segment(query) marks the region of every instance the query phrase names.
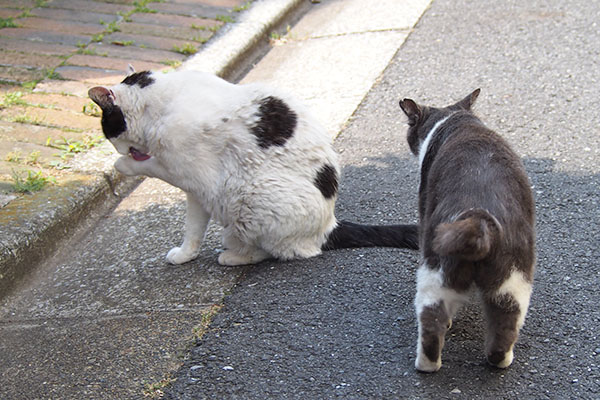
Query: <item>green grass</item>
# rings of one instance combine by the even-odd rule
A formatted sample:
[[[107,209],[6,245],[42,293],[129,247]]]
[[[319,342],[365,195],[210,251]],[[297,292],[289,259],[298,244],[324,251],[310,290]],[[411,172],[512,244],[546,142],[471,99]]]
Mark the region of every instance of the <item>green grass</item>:
[[[58,155],[62,160],[66,160],[72,157],[76,154],[86,151],[101,143],[103,139],[102,136],[93,136],[87,135],[80,140],[65,138],[64,137],[59,140],[52,141],[50,137],[46,140],[46,146],[57,149],[61,151]]]
[[[166,375],[168,376],[158,382],[150,383],[146,383],[143,393],[144,397],[155,398],[162,398],[164,394],[163,388],[169,386],[177,380],[170,375]]]
[[[21,85],[21,87],[27,90],[33,90],[39,81],[29,81],[27,82],[23,82]]]
[[[22,99],[23,93],[19,91],[15,91],[17,92],[13,92],[5,93],[3,98],[0,102],[0,109],[15,105],[27,105],[27,102]]]
[[[8,162],[18,163],[22,161],[22,155],[21,151],[17,150],[15,150],[8,153],[7,153],[4,159],[7,163]]]
[[[215,19],[221,22],[227,23],[231,23],[235,22],[235,18],[231,16],[225,15],[217,15]]]
[[[197,49],[193,44],[189,43],[186,43],[181,46],[177,46],[177,45],[173,46],[173,51],[185,55],[191,55],[196,53]]]
[[[181,66],[182,62],[178,60],[165,60],[160,63],[163,64],[173,68],[177,68],[177,67]]]
[[[3,28],[16,28],[20,26],[14,21],[14,18],[10,17],[8,18],[0,18],[0,29]]]
[[[163,1],[142,0],[139,1],[134,1],[134,3],[133,4],[135,8],[134,7],[133,13],[156,13],[157,11],[146,6],[150,3],[155,2],[161,2]]]
[[[39,126],[46,126],[43,120],[44,119],[37,118],[39,117],[32,116],[26,113],[23,113],[7,119],[12,122],[32,125]]]
[[[208,310],[202,313],[200,325],[194,327],[192,331],[195,339],[197,340],[201,339],[203,335],[207,332],[211,322],[214,317],[219,311],[223,306],[221,305],[215,304]]]
[[[33,193],[42,190],[48,183],[56,183],[56,179],[54,177],[45,175],[40,171],[36,172],[36,171],[29,170],[17,172],[13,170],[13,179],[12,188],[14,192],[21,193]]]
[[[247,2],[241,5],[234,7],[233,10],[235,12],[241,12],[246,10],[250,7],[251,3],[251,1],[247,1]]]
[[[102,113],[100,109],[96,104],[92,102],[89,102],[83,106],[82,109],[82,113],[86,115],[98,117],[101,117]]]
[[[26,163],[30,165],[37,165],[39,162],[39,157],[41,156],[41,152],[39,151],[32,151],[28,156]]]
[[[7,162],[18,163],[22,163],[30,165],[37,165],[39,158],[41,155],[41,151],[32,151],[25,160],[24,156],[20,150],[15,150],[6,154],[4,160]]]
[[[100,21],[101,24],[105,26],[105,30],[104,32],[109,34],[111,33],[118,32],[121,30],[119,26],[117,21],[112,21],[114,22],[107,23],[103,21]]]
[[[215,32],[219,30],[221,26],[219,25],[215,25],[209,26],[192,24],[191,27],[193,29],[197,30],[206,31]]]
[[[130,46],[134,44],[134,41],[130,40],[128,41],[124,41],[116,40],[111,42],[112,44],[120,46]]]

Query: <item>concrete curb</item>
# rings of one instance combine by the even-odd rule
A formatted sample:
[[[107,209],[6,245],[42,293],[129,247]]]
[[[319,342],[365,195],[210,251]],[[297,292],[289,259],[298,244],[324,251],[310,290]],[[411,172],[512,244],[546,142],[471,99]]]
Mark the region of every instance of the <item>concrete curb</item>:
[[[225,78],[230,78],[238,66],[252,54],[254,50],[267,40],[268,34],[297,10],[303,4],[307,4],[307,0],[257,0],[247,12],[241,15],[239,22],[224,27],[210,40],[204,46],[200,52],[184,62],[180,69],[187,70],[195,70],[209,72]]]
[[[0,218],[3,233],[0,239],[0,298],[9,293],[16,283],[34,271],[37,264],[54,253],[60,242],[74,234],[84,218],[100,207],[109,207],[121,200],[117,192],[128,193],[142,181],[138,178],[127,178],[117,173],[112,166],[115,156],[109,142],[86,153],[85,158],[79,157],[72,162],[72,172],[68,175],[65,183],[30,196],[24,196],[11,202],[3,208]],[[225,26],[191,58],[179,68],[201,70],[227,78],[267,41],[268,33],[282,23],[298,10],[305,0],[257,0],[250,9],[241,14],[239,21]]]

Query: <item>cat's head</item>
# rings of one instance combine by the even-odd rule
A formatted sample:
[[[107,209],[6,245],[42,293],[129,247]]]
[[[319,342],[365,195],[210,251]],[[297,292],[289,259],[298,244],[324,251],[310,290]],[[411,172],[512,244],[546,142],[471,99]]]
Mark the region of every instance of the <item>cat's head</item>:
[[[142,161],[151,157],[145,140],[139,127],[139,121],[145,105],[141,91],[154,83],[155,79],[150,71],[135,72],[130,65],[127,77],[120,83],[111,87],[98,86],[91,88],[88,92],[89,97],[102,109],[101,125],[105,136],[114,146],[119,153],[125,155],[129,154],[138,161]]]
[[[428,133],[434,128],[437,122],[441,121],[452,113],[459,111],[471,111],[472,106],[480,93],[480,89],[476,89],[470,94],[458,102],[449,106],[442,108],[438,108],[417,104],[413,99],[404,99],[399,102],[400,107],[408,118],[408,123],[409,127],[407,135],[407,140],[410,148],[414,155],[418,155],[421,147],[426,138]]]

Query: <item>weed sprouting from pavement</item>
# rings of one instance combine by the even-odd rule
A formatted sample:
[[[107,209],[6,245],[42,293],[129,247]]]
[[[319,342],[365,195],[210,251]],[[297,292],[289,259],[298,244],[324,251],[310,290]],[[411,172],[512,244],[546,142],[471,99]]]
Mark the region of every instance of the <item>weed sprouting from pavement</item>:
[[[241,5],[237,6],[236,5],[233,9],[234,12],[241,12],[246,10],[250,7],[251,3],[251,1],[247,1],[247,2]]]
[[[190,43],[186,43],[180,46],[175,45],[172,50],[183,55],[189,55],[194,54],[197,52],[197,48],[192,44]]]
[[[193,328],[193,334],[195,339],[197,340],[201,339],[203,335],[207,332],[211,322],[215,315],[219,312],[223,305],[214,304],[216,305],[211,306],[210,309],[202,313],[201,321],[199,325]]]
[[[10,17],[8,18],[0,18],[0,28],[16,28],[20,26],[14,21],[14,18]]]
[[[23,158],[22,155],[21,151],[17,150],[13,150],[6,154],[4,161],[8,162],[17,163],[21,162]]]
[[[72,157],[76,154],[88,150],[101,143],[103,139],[102,136],[91,136],[87,135],[80,140],[67,138],[63,138],[54,141],[49,137],[46,142],[46,146],[54,148],[62,151],[58,155],[62,160],[66,160]]]
[[[177,378],[173,378],[170,374],[158,382],[150,383],[146,383],[143,393],[144,397],[155,398],[162,398],[164,394],[164,390],[163,389],[175,382]]]
[[[226,23],[231,23],[235,22],[235,18],[231,16],[225,15],[220,15],[222,14],[218,15],[217,15],[215,19],[221,22]]]
[[[48,183],[56,183],[56,179],[54,177],[45,175],[40,171],[35,171],[29,170],[18,172],[13,170],[12,176],[13,180],[13,191],[19,193],[33,193],[42,190]]]

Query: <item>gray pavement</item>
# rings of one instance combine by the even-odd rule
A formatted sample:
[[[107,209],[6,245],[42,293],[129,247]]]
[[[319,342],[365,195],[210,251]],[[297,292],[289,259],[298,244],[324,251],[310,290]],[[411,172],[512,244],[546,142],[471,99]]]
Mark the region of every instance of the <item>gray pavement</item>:
[[[181,266],[167,266],[163,254],[182,237],[184,198],[178,191],[156,180],[146,180],[113,211],[97,209],[71,241],[62,245],[59,253],[39,266],[16,293],[0,301],[0,398],[139,398],[145,395],[177,399],[276,398],[577,398],[600,398],[600,349],[597,281],[600,276],[599,256],[598,125],[599,35],[596,23],[600,7],[591,2],[573,1],[567,6],[558,0],[508,3],[434,0],[413,30],[411,23],[386,26],[383,36],[398,35],[398,43],[381,68],[384,74],[364,75],[366,96],[356,111],[351,107],[331,108],[337,122],[325,121],[334,136],[344,126],[335,143],[343,162],[343,179],[337,213],[340,218],[362,222],[393,223],[416,221],[417,170],[405,141],[405,122],[396,105],[402,96],[443,106],[480,86],[483,90],[475,109],[490,126],[501,132],[524,158],[536,195],[538,218],[538,267],[530,312],[515,352],[516,362],[505,372],[486,367],[482,353],[483,328],[478,306],[474,304],[461,311],[448,335],[442,370],[430,376],[413,371],[416,330],[413,305],[417,253],[393,249],[359,249],[330,252],[309,261],[269,262],[247,268],[226,268],[216,265],[219,227],[212,226],[199,259]],[[376,38],[360,41],[377,27],[362,30],[329,31],[306,40],[293,30],[288,38],[291,56],[313,41],[338,57],[339,35],[358,45],[374,45]],[[297,30],[340,15],[339,4],[355,2],[328,0],[316,5],[296,26]],[[322,55],[300,69],[304,75],[337,78],[335,65],[322,72],[315,68],[327,56]],[[286,44],[263,60],[276,66],[271,75],[281,75]],[[313,93],[298,90],[309,104],[322,96],[320,84]],[[351,97],[358,104],[364,95],[342,96],[340,103]],[[359,16],[369,20],[366,7]],[[288,78],[303,83],[302,75]]]

